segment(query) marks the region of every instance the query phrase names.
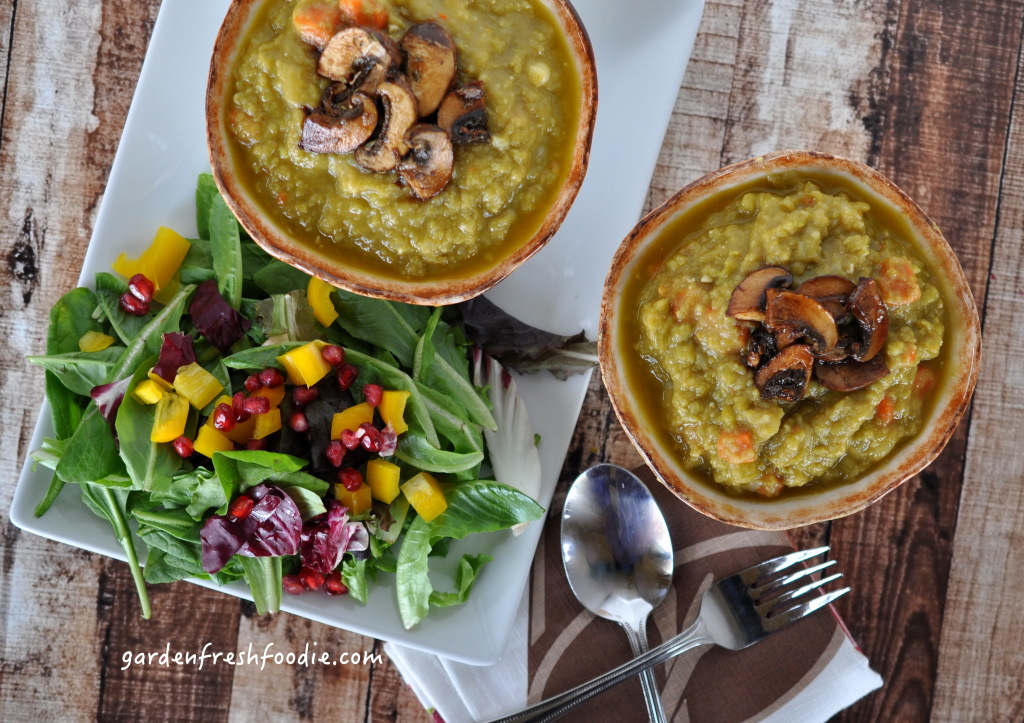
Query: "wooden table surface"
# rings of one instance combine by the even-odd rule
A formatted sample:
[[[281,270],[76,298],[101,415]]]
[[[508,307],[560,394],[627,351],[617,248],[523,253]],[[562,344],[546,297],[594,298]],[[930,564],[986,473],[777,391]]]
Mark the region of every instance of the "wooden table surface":
[[[800,147],[848,156],[879,168],[911,194],[941,228],[958,254],[983,315],[987,351],[972,410],[937,463],[862,514],[797,531],[799,544],[830,543],[854,590],[838,607],[886,686],[837,717],[842,721],[1023,721],[1024,705],[1024,436],[1020,421],[1024,407],[1024,134],[1021,72],[1024,4],[1019,0],[821,2],[817,0],[709,0],[649,193],[649,209],[704,172],[769,150]],[[382,652],[377,641],[286,615],[260,620],[247,603],[185,583],[152,588],[153,621],[142,621],[126,565],[20,532],[5,518],[42,396],[42,373],[24,362],[23,355],[42,352],[48,309],[75,284],[160,0],[1,0],[0,58],[5,69],[0,146],[0,242],[4,259],[0,303],[2,438],[0,573],[0,720],[387,720],[420,721],[429,719],[386,658],[379,664],[316,671],[243,667],[120,669],[122,652],[197,647],[208,641],[221,650],[273,642],[281,650],[316,641],[321,649]],[[562,476],[601,460],[633,465],[639,459],[621,432],[595,375]]]

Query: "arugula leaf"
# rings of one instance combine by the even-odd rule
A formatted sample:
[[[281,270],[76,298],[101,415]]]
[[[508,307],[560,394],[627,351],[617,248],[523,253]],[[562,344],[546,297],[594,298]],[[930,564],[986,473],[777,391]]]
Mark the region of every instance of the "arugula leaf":
[[[396,575],[396,586],[400,614],[405,628],[409,629],[421,620],[428,612],[433,590],[429,577],[429,555],[432,547],[443,538],[461,539],[473,533],[499,530],[540,518],[544,512],[543,508],[526,495],[508,486],[489,481],[471,481],[452,486],[444,493],[449,506],[443,513],[429,523],[417,515],[407,530],[399,551]],[[468,585],[473,580],[464,580]]]
[[[50,354],[43,356],[28,356],[27,360],[53,373],[58,380],[69,390],[81,396],[89,396],[93,388],[106,382],[111,368],[124,351],[124,347],[112,346],[99,351],[86,353],[78,351],[60,354]]]
[[[242,281],[243,265],[240,234],[238,222],[219,194],[212,199],[209,215],[209,230],[213,267],[218,283],[218,289],[221,295],[233,309],[238,310],[241,304],[243,280]]]
[[[334,322],[355,338],[368,342],[375,346],[389,350],[405,367],[411,368],[419,337],[427,325],[431,312],[428,308],[379,299],[373,299],[342,290],[336,290],[333,294],[339,318]]]

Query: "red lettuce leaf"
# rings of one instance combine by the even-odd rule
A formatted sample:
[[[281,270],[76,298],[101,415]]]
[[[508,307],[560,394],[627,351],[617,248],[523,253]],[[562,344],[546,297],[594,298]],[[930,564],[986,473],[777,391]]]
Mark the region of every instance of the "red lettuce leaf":
[[[219,515],[212,516],[205,522],[200,534],[202,546],[202,568],[209,573],[217,573],[234,554],[252,557],[269,557],[291,555],[298,553],[303,524],[299,509],[293,500],[282,490],[275,486],[262,484],[248,490],[247,495],[253,498],[255,503],[250,513],[242,519]]]
[[[368,533],[362,522],[348,521],[347,510],[341,503],[331,499],[327,503],[328,511],[307,521],[303,527],[301,536],[300,557],[303,565],[326,575],[335,569],[341,562],[343,554],[347,551],[364,551],[368,545]]]
[[[193,345],[193,337],[180,331],[164,334],[157,364],[153,368],[153,372],[172,384],[179,368],[197,361]]]
[[[97,386],[92,389],[90,393],[91,398],[95,401],[99,412],[110,425],[116,440],[116,432],[114,432],[114,425],[117,413],[133,377],[129,376],[124,379],[114,382]]]
[[[197,288],[189,308],[189,315],[198,332],[222,353],[227,354],[234,343],[238,341],[251,326],[251,322],[228,304],[221,295],[218,289],[216,280],[210,279],[201,283]]]

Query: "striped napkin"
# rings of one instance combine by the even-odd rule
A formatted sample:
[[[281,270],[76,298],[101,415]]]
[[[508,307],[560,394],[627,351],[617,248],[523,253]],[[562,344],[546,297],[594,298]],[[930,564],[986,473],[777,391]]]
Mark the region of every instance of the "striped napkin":
[[[503,657],[492,666],[469,666],[389,643],[384,648],[425,707],[447,723],[482,721],[508,714],[586,681],[630,659],[631,653],[624,631],[615,623],[601,619],[584,610],[568,586],[561,560],[558,523],[548,524],[543,533],[511,639]],[[824,721],[883,684],[835,614],[819,613],[741,652],[706,646],[683,654],[654,669],[666,714],[671,721],[729,723],[754,720],[783,722]],[[652,615],[647,632],[652,646],[686,628],[696,618],[702,594],[714,581],[765,559],[793,550],[784,533],[743,530],[708,519],[675,499],[646,469],[638,471],[666,514],[675,550],[673,589]],[[638,679],[634,678],[576,708],[563,720],[645,720],[647,716]],[[553,519],[559,519],[566,489],[560,489],[552,503]]]

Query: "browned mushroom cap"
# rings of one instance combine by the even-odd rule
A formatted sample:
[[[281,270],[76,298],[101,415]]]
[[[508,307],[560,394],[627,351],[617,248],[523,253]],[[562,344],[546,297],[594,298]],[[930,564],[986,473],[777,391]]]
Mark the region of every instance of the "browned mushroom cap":
[[[451,179],[454,161],[453,148],[448,134],[438,126],[427,124],[421,124],[412,127],[406,135],[406,141],[411,150],[398,166],[398,173],[419,199],[426,200],[440,193]]]
[[[483,82],[475,81],[446,94],[438,110],[438,125],[447,131],[456,145],[476,143],[485,143],[491,140],[487,125],[487,117]]]
[[[889,369],[880,356],[876,356],[869,361],[861,362],[851,359],[835,363],[817,361],[814,365],[814,374],[819,383],[831,390],[842,392],[851,392],[865,387],[884,377],[889,373]]]
[[[874,358],[883,347],[888,332],[889,324],[887,308],[881,297],[878,284],[874,279],[861,277],[849,298],[848,308],[860,326],[862,337],[861,343],[854,348],[853,357],[859,361],[868,361]]]
[[[764,313],[766,302],[766,293],[768,289],[788,288],[792,282],[792,276],[787,270],[781,267],[766,267],[750,273],[734,290],[730,298],[726,311],[727,316],[739,319],[753,321],[764,321]]]
[[[861,332],[858,324],[854,321],[849,321],[838,326],[838,338],[835,347],[830,351],[817,357],[818,360],[828,362],[837,362],[842,361],[852,356],[861,343]]]
[[[766,293],[767,299],[765,310],[765,326],[774,333],[785,332],[808,338],[812,344],[816,355],[826,354],[834,348],[838,340],[838,331],[834,319],[822,305],[810,297],[790,291],[769,288]]]
[[[755,376],[755,383],[764,399],[775,399],[785,402],[795,402],[800,400],[804,394],[811,375],[814,359],[811,347],[805,344],[795,344],[785,348],[759,370]]]
[[[344,83],[351,89],[373,93],[377,88],[401,62],[401,55],[393,41],[378,32],[360,27],[348,27],[335,34],[324,48],[318,63],[318,73],[323,76]]]
[[[456,67],[456,47],[451,35],[437,23],[426,22],[411,26],[402,39],[400,45],[405,54],[405,72],[418,102],[418,115],[425,118],[436,110],[455,79]]]
[[[750,368],[756,370],[776,355],[779,349],[774,335],[759,324],[751,331],[749,339],[743,354],[745,364]]]
[[[307,151],[317,153],[347,153],[353,151],[369,139],[375,130],[378,118],[376,103],[370,96],[362,92],[334,94],[329,89],[325,94],[325,105],[309,114],[305,119],[299,147]],[[334,84],[332,88],[341,84]]]
[[[385,82],[380,84],[377,90],[383,109],[383,116],[379,133],[376,139],[358,148],[354,156],[357,163],[366,170],[381,172],[393,170],[409,149],[405,139],[406,133],[416,121],[415,98],[411,91],[403,81],[396,79],[396,82]]]
[[[803,282],[795,289],[796,293],[800,293],[815,299],[824,306],[838,323],[848,316],[847,305],[847,298],[855,288],[855,284],[851,281],[842,277],[833,275],[824,275],[809,279]]]

